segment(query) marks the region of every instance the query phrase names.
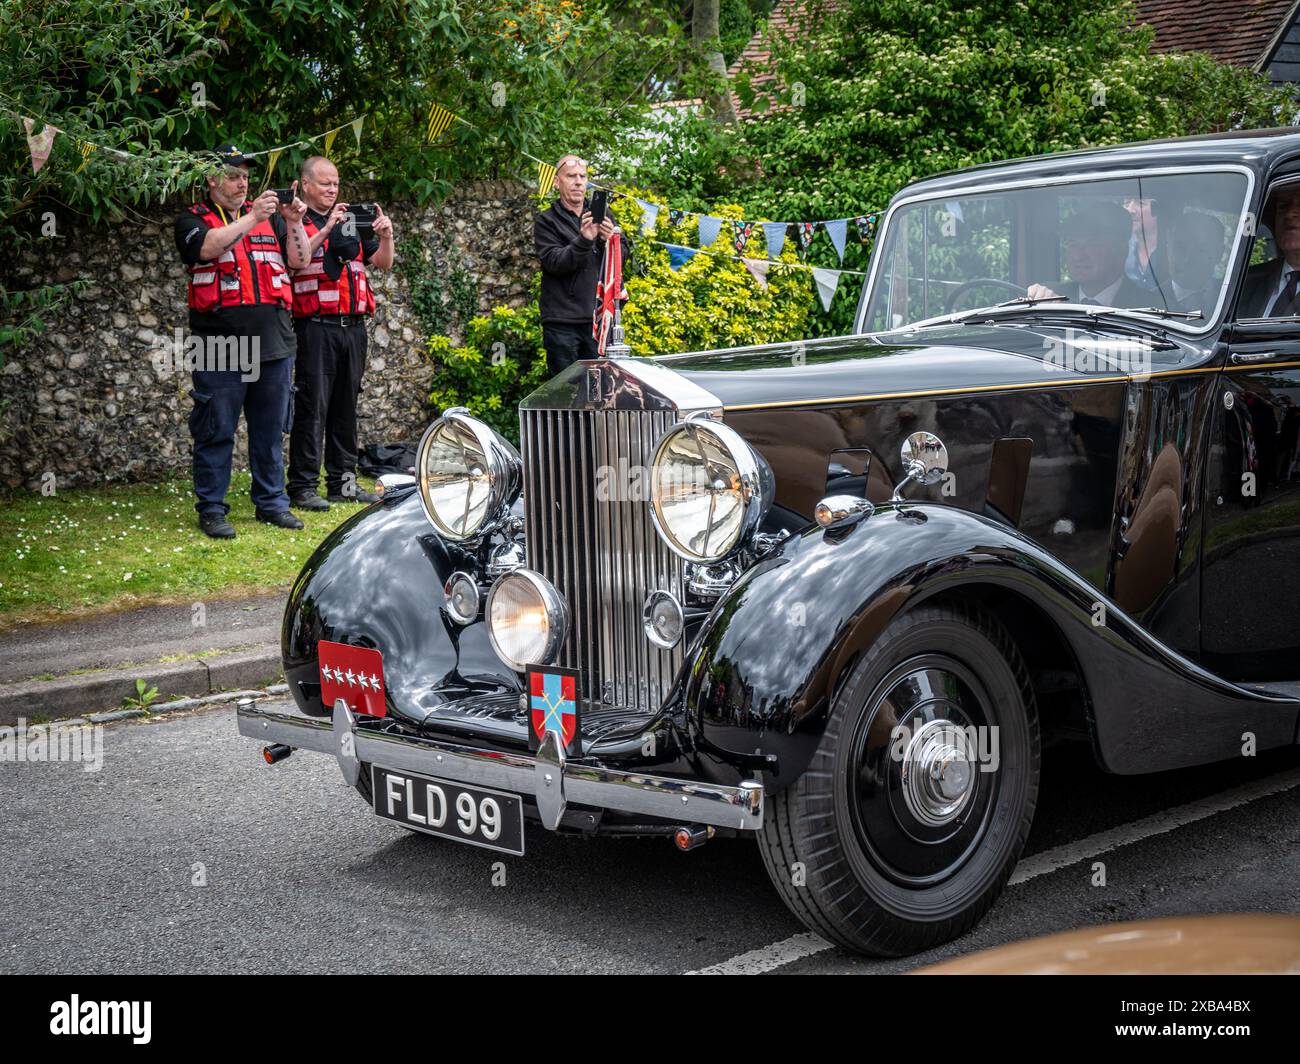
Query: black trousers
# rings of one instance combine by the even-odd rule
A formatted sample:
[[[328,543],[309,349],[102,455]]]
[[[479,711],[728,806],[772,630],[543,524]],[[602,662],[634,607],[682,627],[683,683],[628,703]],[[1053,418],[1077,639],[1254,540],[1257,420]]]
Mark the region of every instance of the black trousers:
[[[291,497],[319,488],[323,438],[327,494],[341,494],[347,473],[355,477],[357,456],[356,404],[365,367],[367,348],[367,330],[364,322],[344,327],[307,318],[294,320],[298,344],[295,386],[295,410],[290,442],[290,457],[287,490]]]
[[[557,322],[543,323],[543,343],[547,357],[548,372],[553,377],[578,359],[598,359],[598,345],[593,335],[591,321],[584,322]]]

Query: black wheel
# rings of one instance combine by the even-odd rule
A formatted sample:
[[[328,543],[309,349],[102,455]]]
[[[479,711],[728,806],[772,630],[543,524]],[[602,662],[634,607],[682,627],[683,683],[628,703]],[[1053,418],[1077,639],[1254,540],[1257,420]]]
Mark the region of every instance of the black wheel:
[[[1001,622],[973,603],[955,602],[917,607],[893,621],[855,665],[833,703],[827,727],[809,768],[795,783],[769,800],[759,843],[769,873],[786,903],[811,931],[852,950],[879,956],[899,956],[925,950],[963,934],[977,923],[1004,887],[1028,834],[1036,802],[1039,771],[1038,721],[1027,668]]]

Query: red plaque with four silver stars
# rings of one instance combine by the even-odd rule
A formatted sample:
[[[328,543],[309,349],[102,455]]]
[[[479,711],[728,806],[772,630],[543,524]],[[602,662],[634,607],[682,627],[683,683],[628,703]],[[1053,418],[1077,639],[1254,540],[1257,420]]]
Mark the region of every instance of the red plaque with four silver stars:
[[[317,649],[322,688],[322,701],[326,707],[332,708],[337,699],[342,698],[354,712],[382,718],[387,714],[381,652],[377,650],[322,640],[317,643]]]

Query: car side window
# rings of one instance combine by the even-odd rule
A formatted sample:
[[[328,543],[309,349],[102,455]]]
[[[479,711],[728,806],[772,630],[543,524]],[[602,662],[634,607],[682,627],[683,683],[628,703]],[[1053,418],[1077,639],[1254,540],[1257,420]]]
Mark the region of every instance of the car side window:
[[[1237,301],[1236,318],[1241,321],[1279,319],[1300,321],[1300,178],[1275,185],[1269,192],[1256,224],[1249,256],[1249,263]]]

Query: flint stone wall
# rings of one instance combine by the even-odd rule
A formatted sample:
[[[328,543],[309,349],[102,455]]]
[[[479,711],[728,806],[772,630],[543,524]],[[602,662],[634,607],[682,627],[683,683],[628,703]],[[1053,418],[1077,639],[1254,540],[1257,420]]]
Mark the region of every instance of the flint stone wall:
[[[59,237],[40,242],[10,270],[14,289],[87,277],[92,283],[56,310],[44,334],[18,351],[9,351],[0,374],[0,487],[39,489],[45,473],[54,473],[59,488],[156,479],[190,471],[191,450],[187,419],[191,406],[189,373],[157,372],[157,345],[187,326],[185,277],[171,237],[175,212],[160,212],[143,220],[95,230],[69,232],[63,224]],[[484,181],[462,186],[440,205],[421,208],[398,204],[384,207],[394,219],[398,258],[429,246],[440,269],[446,269],[450,247],[477,282],[480,312],[497,305],[523,306],[537,263],[532,253],[533,206],[527,186],[511,181]],[[434,413],[427,399],[435,373],[425,352],[428,338],[411,309],[408,286],[397,270],[370,270],[378,307],[370,326],[368,364],[359,406],[359,445],[417,439]],[[236,442],[235,467],[246,468],[246,436],[241,426]]]

